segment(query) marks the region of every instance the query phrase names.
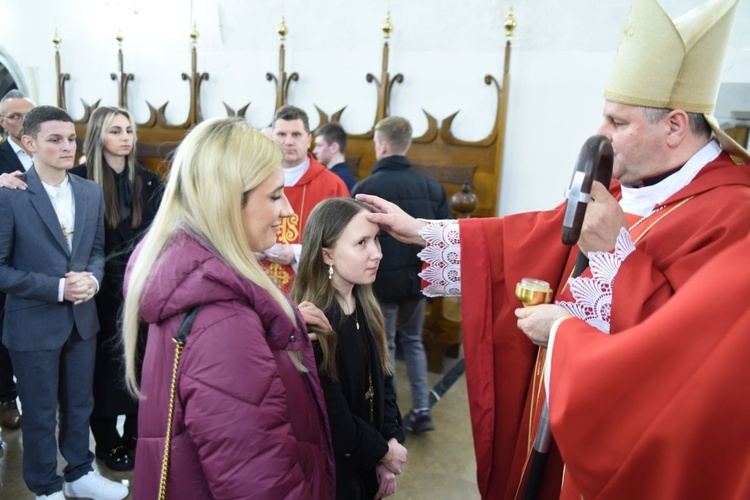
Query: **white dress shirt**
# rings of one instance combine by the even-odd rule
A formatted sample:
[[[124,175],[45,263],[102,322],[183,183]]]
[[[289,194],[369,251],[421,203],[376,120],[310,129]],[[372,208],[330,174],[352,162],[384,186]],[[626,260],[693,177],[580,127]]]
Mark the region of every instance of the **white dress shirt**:
[[[9,137],[7,140],[11,147],[13,149],[22,165],[23,165],[24,171],[28,171],[28,169],[32,166],[33,162],[31,157],[22,147],[18,145]]]
[[[75,226],[75,201],[67,173],[64,179],[58,186],[53,186],[42,182],[44,188],[49,196],[60,223],[62,233],[71,253]],[[64,298],[65,277],[60,279],[58,291],[58,302],[62,302]]]

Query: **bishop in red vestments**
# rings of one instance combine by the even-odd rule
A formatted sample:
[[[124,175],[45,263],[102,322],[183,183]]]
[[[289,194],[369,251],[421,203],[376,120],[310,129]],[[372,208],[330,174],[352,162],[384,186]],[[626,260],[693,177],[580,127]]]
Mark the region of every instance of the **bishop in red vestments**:
[[[543,395],[542,372],[544,349],[538,349],[517,329],[515,311],[520,305],[514,294],[516,284],[524,277],[534,277],[548,282],[557,292],[557,300],[575,300],[566,284],[574,266],[578,248],[563,245],[560,239],[564,205],[552,211],[512,215],[499,219],[465,219],[460,221],[462,307],[466,372],[478,470],[478,482],[483,498],[512,498],[521,497],[521,479],[536,433]],[[735,242],[750,230],[750,166],[734,164],[727,153],[721,153],[717,159],[704,167],[691,183],[654,208],[653,212],[629,232],[636,248],[622,262],[613,283],[611,298],[600,306],[604,315],[609,314],[609,332],[615,333],[637,324],[663,305],[699,268],[718,252]],[[560,495],[563,463],[554,444],[548,459],[542,498],[556,498]],[[611,191],[613,197],[620,198],[620,185],[615,185]],[[589,267],[579,279],[591,279],[592,273]],[[482,273],[473,272],[477,267],[489,270]]]
[[[486,499],[522,499],[525,473],[545,395],[543,380],[546,349],[534,346],[518,327],[529,321],[515,297],[515,285],[526,277],[548,281],[557,293],[556,300],[570,312],[604,332],[617,333],[645,321],[682,287],[712,257],[750,233],[750,154],[721,130],[712,115],[737,0],[713,0],[673,21],[655,0],[634,0],[605,94],[604,122],[597,132],[611,141],[614,149],[613,184],[609,189],[595,182],[578,245],[571,248],[561,244],[563,209],[493,218],[460,220],[457,231],[450,229],[449,223],[414,221],[385,201],[357,194],[357,199],[370,203],[377,213],[367,217],[401,241],[426,246],[421,255],[428,265],[421,275],[429,283],[424,293],[439,294],[461,293],[466,370],[480,494]],[[557,446],[553,442],[543,477],[541,498],[580,497],[575,477],[563,479],[564,464]],[[591,266],[578,278],[570,279],[579,249],[591,258]],[[591,445],[589,440],[570,440],[560,444],[576,448],[582,461]]]
[[[699,498],[750,499],[750,399],[742,395],[750,346],[750,308],[746,297],[750,285],[750,235],[722,252],[686,282],[662,308],[640,324],[617,335],[606,336],[577,318],[563,320],[554,336],[550,367],[550,415],[553,434],[566,464],[566,471],[584,498],[630,499],[639,498]]]

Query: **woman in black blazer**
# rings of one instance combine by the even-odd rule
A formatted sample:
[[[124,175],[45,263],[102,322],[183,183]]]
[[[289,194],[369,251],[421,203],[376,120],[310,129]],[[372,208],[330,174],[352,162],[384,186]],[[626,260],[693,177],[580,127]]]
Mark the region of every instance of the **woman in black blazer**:
[[[128,111],[110,106],[95,109],[89,121],[84,146],[86,164],[73,168],[71,172],[94,181],[103,188],[105,215],[105,272],[96,300],[101,330],[97,337],[97,354],[94,378],[94,396],[95,402],[90,424],[96,443],[96,454],[108,468],[118,471],[132,470],[137,436],[137,402],[125,389],[123,352],[120,337],[119,318],[123,301],[122,290],[125,271],[132,250],[152,222],[161,201],[163,185],[159,176],[135,162],[135,122]],[[116,427],[118,415],[126,415],[123,436]],[[145,344],[145,330],[142,337]]]

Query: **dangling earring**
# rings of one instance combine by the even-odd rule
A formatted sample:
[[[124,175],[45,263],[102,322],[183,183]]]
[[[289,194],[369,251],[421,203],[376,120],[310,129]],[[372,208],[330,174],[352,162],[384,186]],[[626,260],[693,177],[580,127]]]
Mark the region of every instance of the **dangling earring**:
[[[331,280],[332,280],[334,272],[334,269],[333,264],[330,264],[329,266],[328,275],[328,279]]]

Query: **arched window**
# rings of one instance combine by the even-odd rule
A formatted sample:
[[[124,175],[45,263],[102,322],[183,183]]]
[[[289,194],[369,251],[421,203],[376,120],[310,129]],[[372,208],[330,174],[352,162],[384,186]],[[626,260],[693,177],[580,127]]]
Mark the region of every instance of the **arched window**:
[[[0,46],[0,99],[9,91],[14,89],[18,89],[28,95],[28,89],[24,78],[18,66],[5,49]],[[0,134],[5,133],[0,126]]]

